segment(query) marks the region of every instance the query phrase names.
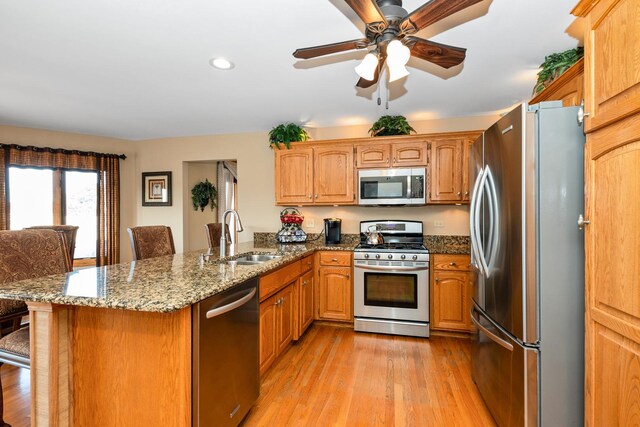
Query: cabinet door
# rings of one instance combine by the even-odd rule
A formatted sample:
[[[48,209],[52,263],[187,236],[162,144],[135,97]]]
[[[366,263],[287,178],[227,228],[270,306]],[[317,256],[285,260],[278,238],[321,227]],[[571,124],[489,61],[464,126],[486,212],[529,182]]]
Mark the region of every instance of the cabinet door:
[[[286,349],[293,339],[295,323],[294,312],[294,303],[293,292],[294,288],[291,284],[281,291],[276,295],[277,299],[276,343],[277,345],[277,355],[281,354]]]
[[[261,375],[271,366],[277,357],[276,334],[276,321],[277,317],[276,312],[276,307],[277,295],[274,296],[264,301],[260,305],[260,366],[259,370]]]
[[[468,203],[470,200],[470,193],[471,191],[469,179],[470,173],[470,155],[472,147],[474,140],[468,140],[463,143],[462,170],[462,201]]]
[[[640,113],[587,135],[585,181],[585,218],[591,222],[585,226],[585,290],[586,304],[585,369],[586,373],[585,394],[585,426],[635,425],[640,405],[640,395],[637,390],[640,373]]]
[[[357,168],[386,168],[390,166],[390,152],[391,148],[389,144],[369,144],[365,145],[360,145],[356,146],[356,164]]]
[[[315,148],[314,161],[314,203],[319,204],[355,204],[353,146],[338,145],[340,146],[328,146]]]
[[[311,204],[313,192],[313,167],[312,163],[313,157],[313,149],[309,148],[301,148],[288,150],[284,149],[279,150],[275,149],[275,182],[276,204],[280,205],[303,204]]]
[[[433,302],[432,323],[431,327],[434,329],[440,329],[464,331],[469,331],[469,305],[467,301],[468,297],[467,293],[469,284],[468,273],[464,272],[444,271],[434,271],[434,277],[432,283],[431,295]]]
[[[301,336],[312,323],[314,316],[313,307],[314,309],[314,291],[313,287],[314,277],[313,271],[311,270],[304,274],[299,280],[299,305],[298,336]]]
[[[589,113],[585,121],[585,131],[589,132],[640,111],[640,7],[637,0],[602,0],[598,2],[584,1],[574,9],[574,13],[580,9],[588,10],[594,3],[598,3],[588,12],[586,22],[587,33],[584,39],[586,56],[585,65],[585,111]]]
[[[429,198],[429,202],[454,202],[462,200],[462,155],[464,140],[454,139],[456,140],[440,140],[431,142],[430,159],[430,175],[428,183],[430,185]]]
[[[399,143],[392,144],[392,163],[394,167],[408,167],[427,166],[428,158],[427,141],[416,141],[418,142]]]
[[[351,321],[352,305],[351,267],[320,267],[319,283],[319,316],[321,319]]]

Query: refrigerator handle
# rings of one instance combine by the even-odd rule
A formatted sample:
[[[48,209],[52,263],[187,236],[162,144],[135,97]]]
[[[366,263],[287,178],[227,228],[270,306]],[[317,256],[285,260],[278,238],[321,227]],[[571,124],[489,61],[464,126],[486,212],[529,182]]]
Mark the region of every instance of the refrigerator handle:
[[[484,251],[483,244],[480,233],[480,212],[481,202],[484,195],[484,191],[486,187],[487,172],[490,170],[486,166],[481,176],[477,191],[476,204],[474,207],[473,218],[473,232],[476,243],[477,258],[478,258],[480,266],[480,270],[484,273],[485,277],[489,278],[489,272]]]
[[[500,222],[498,202],[498,198],[494,179],[490,169],[487,165],[486,170],[486,184],[489,203],[490,221],[489,220],[490,229],[488,234],[489,238],[486,260],[487,270],[487,278],[493,265],[495,255],[498,249],[499,235],[499,226]]]
[[[479,186],[482,176],[484,172],[484,168],[481,168],[476,178],[472,192],[470,204],[470,230],[471,252],[471,263],[477,270],[482,271],[477,261],[478,253],[477,247],[478,243],[475,238],[475,206],[477,202]]]
[[[470,317],[473,324],[486,335],[486,336],[499,345],[510,351],[513,351],[513,345],[509,342],[499,337],[492,332],[487,328],[483,326],[475,315],[476,313],[480,314],[479,313],[474,303],[470,311]]]

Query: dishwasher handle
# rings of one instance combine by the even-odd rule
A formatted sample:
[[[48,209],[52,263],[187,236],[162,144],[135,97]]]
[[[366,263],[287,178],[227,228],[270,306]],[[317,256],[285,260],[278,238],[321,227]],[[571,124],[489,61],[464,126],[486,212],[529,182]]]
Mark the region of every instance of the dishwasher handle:
[[[224,314],[237,308],[243,305],[249,301],[255,296],[256,292],[256,288],[254,287],[249,290],[244,296],[228,304],[208,310],[206,314],[206,318],[209,319]]]

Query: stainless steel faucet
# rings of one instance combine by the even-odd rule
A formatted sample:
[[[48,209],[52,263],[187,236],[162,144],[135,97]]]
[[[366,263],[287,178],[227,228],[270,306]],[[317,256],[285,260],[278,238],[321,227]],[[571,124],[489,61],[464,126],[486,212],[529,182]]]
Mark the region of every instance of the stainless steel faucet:
[[[226,250],[227,242],[225,230],[225,226],[227,222],[227,218],[229,214],[233,214],[236,219],[236,230],[241,233],[243,230],[242,224],[238,212],[232,209],[229,209],[224,212],[222,216],[222,231],[220,241],[220,257],[226,257]],[[229,243],[233,243],[231,240]]]

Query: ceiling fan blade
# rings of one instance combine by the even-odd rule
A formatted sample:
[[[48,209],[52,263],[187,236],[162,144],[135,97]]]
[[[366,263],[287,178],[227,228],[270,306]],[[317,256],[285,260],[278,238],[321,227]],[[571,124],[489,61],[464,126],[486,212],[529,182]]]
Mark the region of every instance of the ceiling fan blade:
[[[357,39],[355,40],[347,41],[306,48],[297,49],[293,54],[294,57],[302,59],[308,59],[329,54],[341,52],[349,50],[366,48],[369,43],[369,39]]]
[[[386,61],[386,56],[381,56],[379,59],[379,63],[375,71],[373,80],[367,80],[363,78],[360,78],[355,86],[362,88],[369,88],[377,83],[384,65],[385,59]]]
[[[410,21],[417,31],[435,23],[482,0],[432,0],[417,9],[408,15],[402,22]]]
[[[415,37],[405,37],[405,44],[409,47],[412,56],[428,61],[447,69],[457,65],[463,62],[466,56],[466,49],[438,43],[431,41]]]
[[[383,22],[387,25],[387,20],[379,8],[375,0],[345,0],[346,3],[357,13],[361,20],[368,24],[376,22]]]

